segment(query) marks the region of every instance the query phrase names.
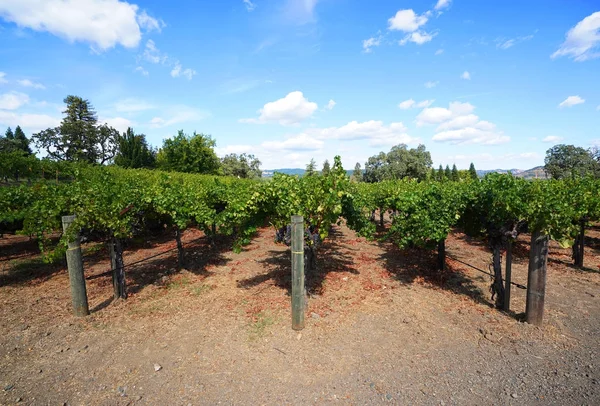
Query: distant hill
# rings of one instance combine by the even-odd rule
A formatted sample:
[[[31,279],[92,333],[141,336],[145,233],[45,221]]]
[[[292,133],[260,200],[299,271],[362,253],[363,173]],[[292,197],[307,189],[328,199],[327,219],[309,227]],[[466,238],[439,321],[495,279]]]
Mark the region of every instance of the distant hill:
[[[543,165],[526,170],[516,169],[504,169],[482,170],[477,170],[478,177],[482,177],[489,173],[506,173],[511,172],[514,176],[529,179],[546,179],[547,177]],[[284,168],[280,169],[263,170],[262,176],[266,178],[272,177],[275,172],[291,175],[303,176],[306,170],[300,168]],[[352,175],[353,170],[347,170],[348,177]]]

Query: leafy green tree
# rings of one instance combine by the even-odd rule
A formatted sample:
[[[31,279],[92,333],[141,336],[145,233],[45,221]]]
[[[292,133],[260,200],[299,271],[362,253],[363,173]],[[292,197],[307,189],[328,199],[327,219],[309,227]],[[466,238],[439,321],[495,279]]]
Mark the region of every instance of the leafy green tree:
[[[191,173],[218,174],[220,169],[220,162],[214,150],[216,143],[209,135],[195,133],[191,136],[187,136],[181,129],[176,136],[172,138],[164,139],[162,148],[159,151],[157,157],[157,164],[159,168],[169,171],[174,171]]]
[[[384,180],[389,180],[407,178],[414,178],[420,180],[425,180],[431,166],[432,162],[430,154],[426,149],[424,145],[419,145],[415,150],[414,148],[409,150],[405,144],[394,145],[388,153],[381,152],[377,155],[370,157],[365,165],[365,170],[363,177],[366,182],[378,182]]]
[[[66,105],[65,115],[59,127],[46,129],[32,136],[38,148],[46,150],[48,157],[55,160],[66,161],[75,161],[104,164],[112,160],[116,153],[118,131],[106,125],[98,125],[96,112],[90,102],[77,96],[69,95],[63,100]]]
[[[352,177],[358,182],[362,181],[362,173],[361,166],[359,162],[357,162],[354,169]]]
[[[454,181],[459,181],[460,177],[459,178],[459,173],[455,164],[454,163],[451,172],[451,180]]]
[[[321,172],[323,176],[327,176],[330,173],[331,169],[330,165],[328,160],[325,160],[323,166],[322,170]]]
[[[592,153],[588,150],[570,145],[559,144],[547,150],[545,160],[545,170],[548,175],[555,179],[560,179],[578,177],[596,173],[598,169],[598,162],[593,158]]]
[[[310,163],[306,166],[306,168],[304,176],[312,176],[316,175],[316,163],[314,159],[311,159]]]
[[[260,169],[261,162],[254,155],[242,153],[244,154],[231,154],[227,155],[221,159],[221,163],[223,174],[227,176],[233,176],[239,178],[244,178],[253,179],[262,177],[262,172]]]
[[[476,180],[478,179],[478,175],[474,165],[475,164],[471,163],[469,169],[469,173],[470,177],[472,180]]]
[[[156,153],[148,144],[144,134],[135,134],[133,128],[128,128],[126,132],[117,136],[117,141],[118,151],[114,160],[116,165],[128,168],[151,168],[156,166]]]

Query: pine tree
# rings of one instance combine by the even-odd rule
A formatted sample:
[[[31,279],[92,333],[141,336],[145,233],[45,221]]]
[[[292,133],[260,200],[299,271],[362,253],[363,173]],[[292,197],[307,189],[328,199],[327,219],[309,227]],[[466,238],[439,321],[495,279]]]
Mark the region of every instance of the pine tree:
[[[436,172],[435,168],[432,167],[431,170],[430,174],[430,178],[429,178],[431,181],[436,180]]]
[[[459,181],[459,174],[457,168],[455,164],[454,163],[452,168],[451,175],[451,179],[454,181]]]
[[[437,174],[437,180],[439,181],[443,181],[444,179],[444,171],[442,165],[440,164]]]
[[[5,135],[6,139],[11,140],[15,139],[14,138],[14,134],[11,128],[9,127],[8,127],[5,133]]]
[[[306,166],[305,174],[303,175],[308,176],[314,176],[316,173],[316,163],[314,159],[311,159],[310,163]]]
[[[358,182],[362,181],[362,173],[361,166],[359,162],[357,162],[354,169],[353,175],[354,179]]]
[[[469,175],[471,179],[475,180],[479,179],[478,178],[477,172],[473,163],[471,163],[469,169]]]
[[[327,159],[326,161],[325,159],[322,170],[322,174],[323,176],[327,176],[330,173],[331,169],[330,165]]]
[[[29,145],[30,144],[30,140],[28,139],[23,131],[20,126],[17,126],[14,133],[14,142],[16,143],[16,147],[20,150],[24,152],[25,154],[30,155],[32,154],[32,151]]]
[[[444,172],[445,177],[447,180],[451,180],[452,178],[451,170],[450,169],[449,165],[447,165]]]

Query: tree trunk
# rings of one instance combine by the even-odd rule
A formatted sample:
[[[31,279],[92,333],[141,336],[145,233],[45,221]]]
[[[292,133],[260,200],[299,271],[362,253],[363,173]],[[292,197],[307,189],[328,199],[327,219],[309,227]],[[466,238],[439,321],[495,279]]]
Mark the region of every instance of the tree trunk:
[[[443,272],[445,269],[445,260],[446,254],[445,239],[438,242],[438,251],[437,266],[438,270]]]
[[[510,309],[511,285],[512,265],[512,240],[509,239],[507,243],[506,256],[506,261],[505,282],[504,301],[503,310],[508,312]]]
[[[380,216],[380,226],[383,227],[384,225],[384,211],[381,207],[379,210]]]
[[[547,266],[548,248],[548,235],[543,235],[536,231],[532,234],[531,241],[528,275],[526,310],[526,320],[528,323],[540,326],[542,324],[544,308],[545,292]]]
[[[492,247],[493,255],[493,262],[492,260],[494,278],[491,286],[492,298],[493,301],[495,297],[495,304],[497,308],[502,308],[504,304],[504,288],[502,278],[501,255],[501,239],[494,239]]]
[[[375,220],[375,210],[372,210],[370,217],[370,221],[374,222]]]
[[[112,248],[110,250],[111,257],[112,275],[114,295],[115,299],[121,298],[125,299],[127,298],[125,274],[124,270],[123,251],[120,239],[113,236],[111,239]]]
[[[580,230],[578,235],[575,240],[573,247],[573,253],[574,265],[581,268],[583,267],[584,258],[585,238],[585,221],[581,220],[580,223]]]
[[[184,269],[185,267],[184,250],[183,245],[181,239],[181,231],[177,226],[175,229],[175,236],[177,245],[178,257],[178,270]]]

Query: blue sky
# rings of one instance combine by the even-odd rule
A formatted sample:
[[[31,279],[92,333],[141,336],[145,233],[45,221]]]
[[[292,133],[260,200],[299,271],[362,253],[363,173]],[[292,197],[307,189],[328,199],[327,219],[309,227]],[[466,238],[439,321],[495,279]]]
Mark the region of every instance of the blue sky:
[[[59,124],[65,95],[74,94],[91,100],[101,120],[122,131],[131,126],[156,146],[179,130],[211,134],[217,141],[217,154],[249,152],[261,158],[263,168],[302,167],[312,158],[320,162],[339,154],[347,168],[402,142],[413,147],[423,142],[431,153],[435,165],[455,164],[464,169],[473,161],[478,169],[507,168],[525,169],[542,164],[546,150],[558,142],[588,147],[600,142],[600,3],[596,0],[530,0],[526,1],[436,0],[427,1],[293,0],[152,1],[94,0],[0,0],[0,128],[20,124],[27,134]]]

